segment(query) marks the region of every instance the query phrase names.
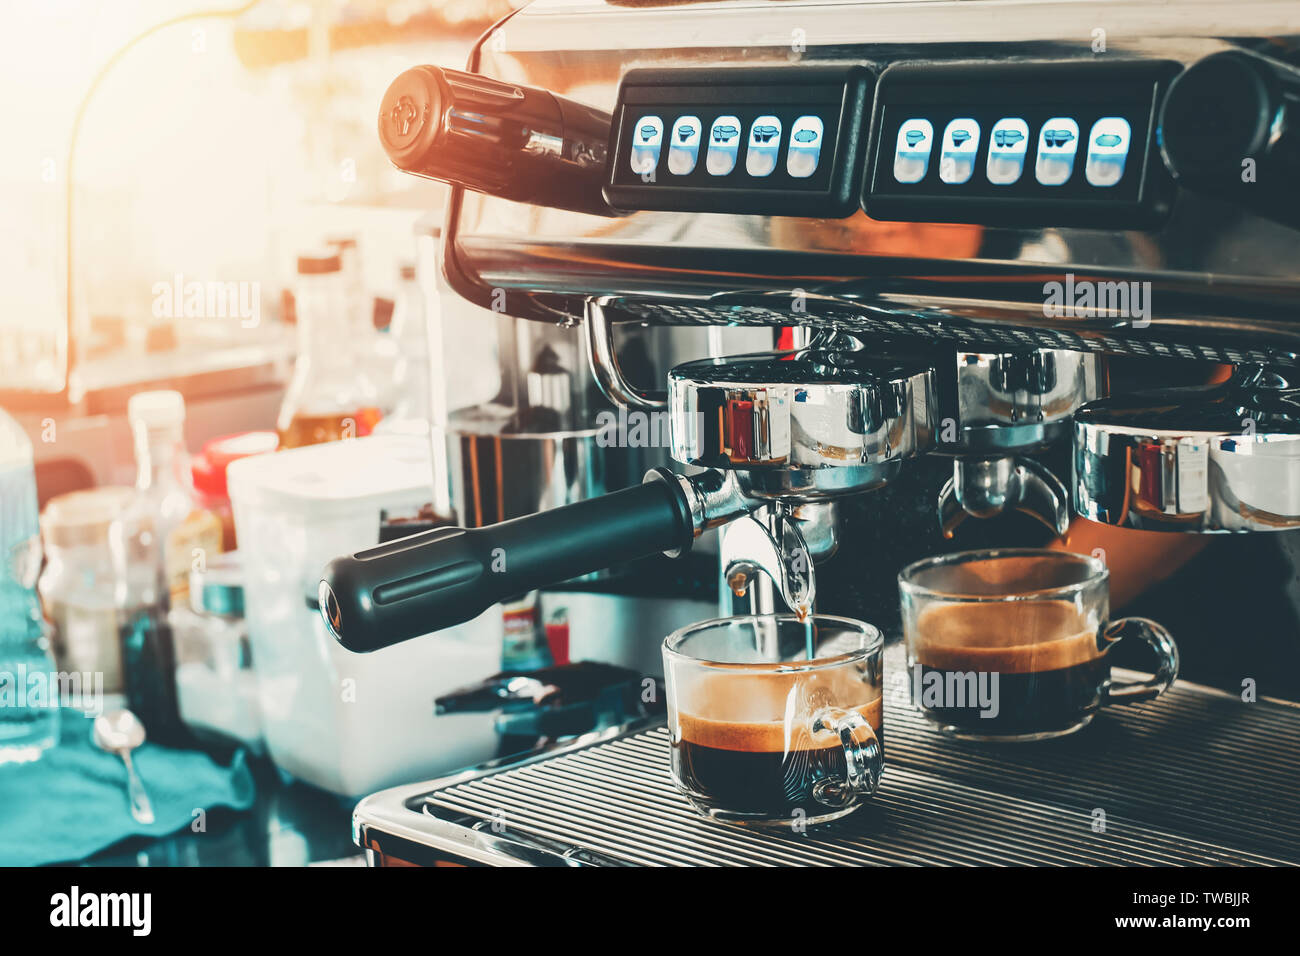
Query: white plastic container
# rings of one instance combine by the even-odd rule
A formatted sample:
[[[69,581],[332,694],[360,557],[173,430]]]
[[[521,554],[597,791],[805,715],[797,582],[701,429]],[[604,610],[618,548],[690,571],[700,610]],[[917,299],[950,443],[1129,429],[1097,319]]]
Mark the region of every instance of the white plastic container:
[[[487,677],[500,670],[502,631],[500,607],[494,607],[467,624],[367,654],[355,654],[342,648],[328,633],[316,608],[317,583],[328,560],[377,544],[382,513],[409,515],[432,498],[431,452],[428,441],[405,436],[376,436],[315,445],[240,460],[229,465],[228,480],[238,537],[245,564],[245,607],[269,754],[279,767],[297,778],[341,795],[354,796],[448,772],[493,757],[497,741],[492,714],[434,716],[434,699],[445,692]]]

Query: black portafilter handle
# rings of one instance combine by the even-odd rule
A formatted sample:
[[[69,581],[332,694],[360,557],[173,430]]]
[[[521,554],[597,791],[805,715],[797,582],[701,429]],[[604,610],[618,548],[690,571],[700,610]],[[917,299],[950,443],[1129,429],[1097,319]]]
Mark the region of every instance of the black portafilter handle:
[[[354,652],[368,652],[471,620],[491,606],[515,595],[657,553],[686,553],[696,537],[690,500],[675,475],[665,469],[654,469],[641,485],[578,503],[476,529],[442,528],[406,537],[334,560],[327,566],[319,588],[320,609],[327,626],[342,646]]]

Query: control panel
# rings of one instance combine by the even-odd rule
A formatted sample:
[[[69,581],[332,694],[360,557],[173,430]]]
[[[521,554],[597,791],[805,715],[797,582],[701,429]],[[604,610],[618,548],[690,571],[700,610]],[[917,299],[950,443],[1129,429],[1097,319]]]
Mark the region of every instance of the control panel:
[[[863,192],[863,207],[871,217],[882,220],[968,222],[996,225],[1093,226],[1112,228],[1150,228],[1166,217],[1174,187],[1156,149],[1156,118],[1163,90],[1178,68],[1176,64],[1149,61],[1138,63],[899,64],[884,71],[876,88],[871,161]]]
[[[633,70],[624,77],[612,126],[611,169],[603,196],[615,208],[810,216],[847,216],[857,208],[873,77],[864,67],[833,68]]]
[[[841,218],[861,208],[876,220],[980,223],[993,226],[1068,226],[1151,229],[1165,221],[1176,189],[1160,153],[1158,118],[1166,90],[1182,67],[1171,61],[897,63],[876,77],[865,66],[634,70],[624,76],[613,118],[604,199],[613,208]]]

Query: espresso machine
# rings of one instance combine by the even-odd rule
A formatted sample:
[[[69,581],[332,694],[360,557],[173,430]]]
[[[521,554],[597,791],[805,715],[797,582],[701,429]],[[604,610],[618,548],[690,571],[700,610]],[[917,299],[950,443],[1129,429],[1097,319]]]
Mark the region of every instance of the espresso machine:
[[[1289,556],[1300,528],[1300,323],[1300,14],[1284,1],[1236,5],[1229,39],[1210,4],[1137,2],[1112,9],[1081,2],[950,3],[720,4],[535,1],[483,36],[464,72],[415,65],[395,79],[379,108],[378,140],[397,167],[453,186],[441,249],[446,282],[466,301],[522,320],[580,332],[591,382],[614,407],[665,423],[671,462],[622,490],[490,525],[437,529],[334,560],[321,584],[321,611],[342,645],[360,653],[468,620],[507,596],[655,554],[685,555],[716,529],[722,613],[839,610],[822,567],[879,575],[879,558],[1023,520],[1054,540],[1082,521],[1139,531],[1271,538]],[[1300,862],[1300,767],[1279,752],[1300,728],[1297,704],[1184,683],[1148,710],[1140,733],[1122,715],[1057,749],[954,748],[910,714],[896,681],[886,702],[891,764],[877,801],[854,824],[813,840],[730,831],[693,818],[666,783],[666,730],[653,719],[450,778],[378,793],[357,807],[354,830],[373,863],[584,865],[726,863],[1253,863]],[[622,331],[770,329],[772,350],[731,355],[717,349],[637,382],[618,353]],[[872,533],[912,490],[924,501],[925,534]],[[1099,806],[1115,824],[1088,831]]]

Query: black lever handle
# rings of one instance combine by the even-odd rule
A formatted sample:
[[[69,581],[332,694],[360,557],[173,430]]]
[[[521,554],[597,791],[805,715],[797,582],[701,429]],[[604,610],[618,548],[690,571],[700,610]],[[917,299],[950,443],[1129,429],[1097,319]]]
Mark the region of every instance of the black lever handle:
[[[1171,83],[1160,113],[1159,135],[1165,165],[1179,182],[1190,189],[1241,204],[1259,214],[1300,229],[1300,192],[1295,185],[1300,172],[1300,72],[1262,56],[1231,50],[1210,55],[1189,67]]]
[[[327,567],[319,590],[321,614],[336,639],[350,651],[367,652],[471,620],[492,605],[521,593],[659,552],[686,553],[694,540],[694,521],[687,495],[672,472],[656,468],[641,485],[579,503],[477,529],[443,528],[409,536],[334,560]]]
[[[610,216],[618,214],[602,199],[610,126],[609,114],[540,89],[425,64],[405,71],[392,82],[382,101],[378,121],[379,141],[395,165],[406,172],[514,201]]]

